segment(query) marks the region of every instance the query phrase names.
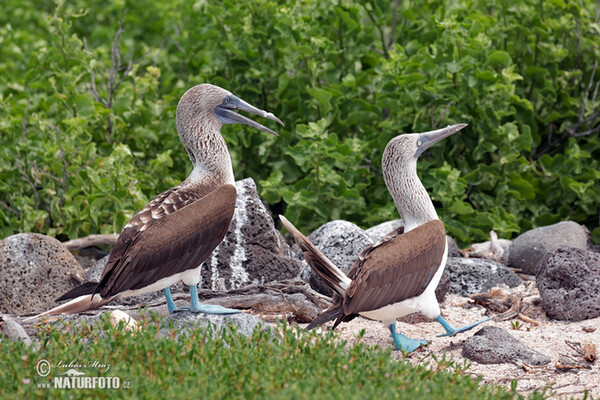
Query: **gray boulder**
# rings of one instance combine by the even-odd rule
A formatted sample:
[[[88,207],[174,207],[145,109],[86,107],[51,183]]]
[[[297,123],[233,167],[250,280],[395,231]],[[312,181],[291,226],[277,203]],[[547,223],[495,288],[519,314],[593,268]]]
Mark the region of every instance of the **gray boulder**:
[[[507,266],[519,269],[525,273],[531,275],[535,274],[536,265],[543,256],[548,252],[560,246],[566,246],[581,249],[587,249],[588,239],[587,231],[583,226],[571,221],[564,221],[556,224],[538,228],[528,231],[517,237],[508,248],[504,256],[506,261]]]
[[[525,346],[516,339],[505,330],[501,328],[493,326],[486,326],[464,341],[462,352],[463,356],[473,361],[483,364],[522,363],[535,366],[541,366],[547,364],[551,361],[549,357]]]
[[[490,260],[478,258],[467,258],[449,257],[447,263],[445,273],[449,274],[450,284],[449,293],[464,296],[475,293],[486,292],[493,287],[501,286],[512,287],[518,286],[522,282],[521,278],[507,267],[497,262]]]
[[[356,225],[350,222],[341,220],[336,220],[324,224],[307,237],[315,246],[339,268],[346,274],[358,259],[362,251],[368,246],[372,245],[373,241],[365,231]],[[315,291],[328,296],[332,296],[333,292],[312,270],[304,260],[302,264],[301,278],[310,284]],[[303,258],[302,254],[299,250],[298,256]]]
[[[386,235],[404,225],[402,219],[396,219],[398,220],[387,221],[367,229],[365,232],[367,233],[374,243]]]
[[[28,233],[24,233],[11,236],[0,242],[0,310],[5,313],[21,314],[45,311],[54,305],[54,299],[75,287],[83,276],[83,270],[71,253],[64,248],[58,240],[44,235]]]
[[[600,254],[594,252],[568,247],[559,247],[548,253],[539,261],[536,271],[536,283],[540,293],[542,307],[548,316],[555,319],[573,321],[578,321],[600,317]]]

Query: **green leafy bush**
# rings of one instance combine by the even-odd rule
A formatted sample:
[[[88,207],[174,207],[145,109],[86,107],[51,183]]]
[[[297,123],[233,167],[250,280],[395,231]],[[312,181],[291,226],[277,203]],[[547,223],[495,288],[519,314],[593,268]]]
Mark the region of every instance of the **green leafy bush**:
[[[288,399],[308,398],[329,399],[362,399],[383,398],[406,399],[423,398],[466,399],[523,399],[516,391],[516,380],[511,391],[482,382],[464,372],[469,366],[447,359],[433,360],[415,367],[405,360],[395,360],[390,351],[369,347],[360,343],[349,344],[335,339],[332,333],[325,334],[307,333],[285,326],[279,328],[273,337],[267,332],[256,330],[250,338],[229,330],[216,331],[212,328],[190,327],[189,331],[177,337],[178,330],[173,327],[168,335],[158,336],[158,327],[166,323],[153,316],[147,317],[142,330],[135,333],[112,327],[108,318],[103,318],[98,325],[57,329],[47,325],[40,334],[41,347],[38,351],[19,342],[0,341],[5,368],[0,369],[0,395],[4,398],[135,398]],[[51,383],[67,370],[56,366],[61,360],[63,364],[80,364],[86,367],[74,368],[90,377],[118,377],[123,387],[116,389],[60,389],[37,386]],[[41,360],[47,360],[53,367],[47,377],[38,376],[35,365]],[[543,399],[540,392],[527,396],[532,399]],[[103,368],[85,368],[94,361]]]
[[[154,2],[149,0],[119,1],[108,5],[80,0],[46,2],[4,0],[0,20],[0,235],[23,231],[36,231],[64,238],[117,230],[151,197],[184,179],[191,166],[175,132],[174,113],[178,98],[192,85],[207,81],[225,87],[250,102],[281,117],[286,125],[277,139],[241,126],[225,126],[223,133],[229,143],[237,178],[252,176],[275,213],[285,213],[306,232],[333,218],[347,219],[365,227],[398,217],[381,175],[381,155],[388,140],[401,133],[427,131],[450,123],[467,122],[469,127],[431,149],[419,162],[419,173],[451,235],[464,244],[486,238],[491,228],[507,239],[530,228],[568,219],[587,225],[599,243],[600,138],[600,27],[595,1],[429,1],[303,1],[247,0]]]

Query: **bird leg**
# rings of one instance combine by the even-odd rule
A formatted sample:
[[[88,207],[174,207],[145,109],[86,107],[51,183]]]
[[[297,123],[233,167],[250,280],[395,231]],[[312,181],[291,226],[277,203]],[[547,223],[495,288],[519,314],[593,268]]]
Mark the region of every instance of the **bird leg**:
[[[454,336],[459,333],[467,331],[482,323],[492,319],[491,317],[475,323],[458,328],[453,328],[440,314],[436,320],[443,326],[446,331],[445,334],[438,335],[438,337],[449,336]]]
[[[428,342],[424,340],[418,340],[409,338],[397,332],[395,323],[391,323],[388,327],[392,335],[395,345],[395,350],[400,350],[408,354],[414,351],[422,346],[428,345]]]

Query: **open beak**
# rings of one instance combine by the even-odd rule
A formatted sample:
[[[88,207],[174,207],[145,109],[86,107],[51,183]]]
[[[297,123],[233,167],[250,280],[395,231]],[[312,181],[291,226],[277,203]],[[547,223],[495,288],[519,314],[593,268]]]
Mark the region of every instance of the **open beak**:
[[[415,158],[417,158],[427,149],[436,143],[452,135],[467,126],[467,124],[461,124],[451,125],[444,128],[432,131],[421,133],[418,140],[418,149],[415,154]]]
[[[277,136],[279,135],[272,130],[242,115],[235,112],[234,110],[241,110],[267,118],[277,122],[282,125],[284,125],[282,121],[273,114],[257,108],[253,106],[241,99],[233,95],[229,95],[223,103],[215,107],[214,112],[223,124],[234,124],[238,123],[248,125]]]

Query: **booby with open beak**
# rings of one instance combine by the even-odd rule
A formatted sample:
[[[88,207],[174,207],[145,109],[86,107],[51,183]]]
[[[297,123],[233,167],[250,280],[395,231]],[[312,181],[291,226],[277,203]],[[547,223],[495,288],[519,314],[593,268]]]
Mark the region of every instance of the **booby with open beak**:
[[[181,280],[189,287],[191,298],[190,311],[209,313],[236,313],[240,311],[214,305],[200,304],[197,292],[201,265],[210,255],[227,233],[236,203],[236,191],[231,159],[226,143],[220,133],[223,124],[244,124],[275,135],[274,131],[236,112],[236,110],[252,113],[283,124],[276,116],[253,106],[226,90],[210,84],[202,84],[189,89],[179,101],[176,113],[176,122],[178,134],[193,164],[193,170],[181,184],[160,194],[131,219],[123,228],[112,250],[99,282],[88,282],[63,295],[58,301],[71,300],[38,316],[80,312],[101,306],[119,297],[126,297],[164,289],[169,313],[177,311],[169,287]]]

